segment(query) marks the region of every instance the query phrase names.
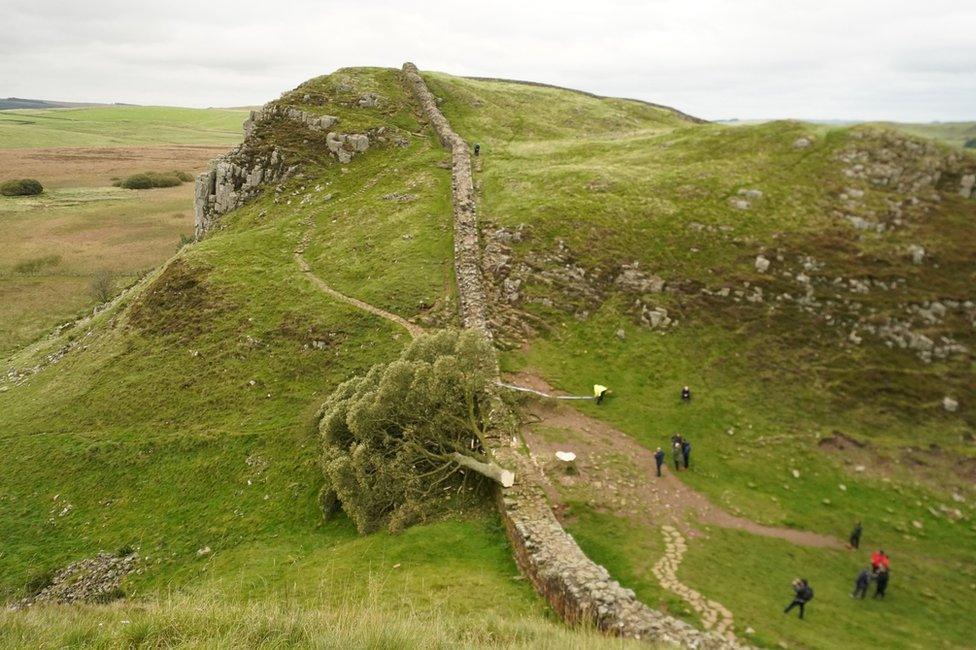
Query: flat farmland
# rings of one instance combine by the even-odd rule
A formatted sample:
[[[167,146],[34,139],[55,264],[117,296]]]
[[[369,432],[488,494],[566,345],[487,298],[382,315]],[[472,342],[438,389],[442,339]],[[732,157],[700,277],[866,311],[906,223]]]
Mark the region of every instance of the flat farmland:
[[[138,172],[178,170],[196,174],[213,158],[229,149],[241,137],[240,128],[246,112],[129,107],[36,111],[30,114],[54,113],[53,119],[33,119],[33,124],[11,125],[11,116],[27,112],[0,112],[0,181],[12,178],[37,178],[46,189],[37,197],[0,197],[0,354],[5,355],[37,338],[55,326],[82,314],[100,302],[92,288],[95,276],[111,274],[113,290],[119,290],[176,252],[182,235],[193,234],[193,184],[147,190],[126,190],[112,185],[117,180]],[[35,141],[43,145],[61,141],[70,144],[82,140],[106,146],[13,146]],[[66,125],[60,115],[73,116]]]

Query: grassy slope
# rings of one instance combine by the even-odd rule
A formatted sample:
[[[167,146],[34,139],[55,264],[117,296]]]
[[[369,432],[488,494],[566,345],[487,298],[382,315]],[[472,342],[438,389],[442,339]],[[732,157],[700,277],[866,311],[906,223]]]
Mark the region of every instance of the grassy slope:
[[[144,107],[112,106],[70,109],[20,110],[0,112],[0,148],[77,147],[129,146],[159,144],[234,144],[239,141],[240,125],[248,111],[233,109],[198,109],[167,107]]]
[[[717,531],[693,542],[681,576],[695,588],[732,608],[740,630],[753,626],[761,643],[846,648],[867,643],[893,618],[900,619],[885,640],[892,647],[930,646],[939,638],[954,647],[968,644],[968,625],[956,605],[971,598],[975,575],[970,561],[976,542],[970,505],[961,506],[969,518],[957,523],[939,514],[938,505],[955,506],[950,491],[973,497],[971,483],[952,473],[953,457],[973,455],[962,436],[971,425],[971,410],[948,416],[937,406],[942,394],[954,393],[970,404],[976,395],[969,359],[925,366],[911,355],[873,342],[859,348],[843,344],[843,336],[802,312],[754,308],[745,303],[712,303],[673,293],[655,297],[679,318],[679,326],[663,334],[634,326],[628,302],[611,294],[603,304],[586,304],[589,316],[532,305],[525,307],[550,325],[528,351],[509,354],[509,367],[533,366],[560,388],[583,394],[594,381],[611,385],[617,396],[602,407],[582,406],[654,448],[677,430],[694,440],[696,469],[684,478],[719,504],[760,521],[845,535],[856,518],[866,521],[865,546],[883,545],[897,560],[888,606],[849,607],[846,592],[865,555],[799,550]],[[835,273],[849,277],[901,275],[909,279],[902,301],[970,296],[972,206],[951,198],[926,221],[881,238],[856,239],[828,216],[835,194],[845,185],[833,156],[850,141],[851,132],[784,122],[745,127],[685,126],[638,107],[557,91],[431,75],[427,75],[454,126],[469,140],[483,143],[481,216],[508,227],[527,224],[529,237],[515,252],[553,250],[556,238],[564,240],[584,268],[609,268],[629,260],[673,283],[696,282],[714,289],[764,281],[753,269],[754,256],[763,249],[782,250],[786,260],[813,254]],[[638,590],[647,581],[647,538],[659,533],[631,526],[629,536],[611,521],[583,511],[573,527],[581,543],[622,578],[635,579]],[[941,475],[938,482],[924,481],[889,461],[860,474],[817,448],[816,440],[837,430],[868,441],[881,453],[937,443],[946,453],[913,455]],[[813,615],[801,632],[779,614],[793,575],[808,572],[819,588]],[[901,251],[914,240],[944,255],[941,267],[911,268]],[[749,211],[730,210],[728,198],[744,187],[763,189],[766,197]],[[694,405],[684,408],[675,397],[686,382],[697,390]],[[863,299],[878,311],[895,309],[889,298],[875,294]],[[692,220],[707,226],[731,226],[732,234],[687,228]],[[793,149],[794,139],[816,134],[812,148]],[[971,345],[973,335],[963,325],[956,334]],[[742,589],[745,575],[755,587]]]
[[[387,638],[380,629],[349,631],[313,610],[333,612],[341,623],[356,609],[383,622],[391,611],[390,639],[439,645],[450,640],[511,643],[569,642],[526,583],[512,579],[517,573],[497,517],[490,507],[469,509],[458,519],[416,528],[400,536],[357,537],[346,519],[323,523],[315,498],[320,480],[312,416],[326,394],[343,380],[397,353],[406,336],[388,322],[333,301],[316,291],[295,266],[291,254],[311,218],[317,234],[309,254],[318,275],[355,295],[374,282],[375,299],[408,317],[423,316],[422,306],[440,299],[449,280],[450,211],[442,195],[446,172],[431,165],[442,157],[435,140],[426,131],[408,147],[369,151],[342,171],[335,163],[313,164],[306,178],[292,181],[277,205],[266,195],[228,217],[228,229],[185,249],[120,309],[99,316],[86,343],[24,384],[0,393],[0,538],[0,593],[9,598],[20,596],[28,576],[104,549],[133,545],[147,558],[146,571],[127,580],[126,591],[148,601],[121,606],[104,629],[93,624],[97,611],[74,613],[2,614],[0,636],[8,644],[114,643],[137,636],[155,644],[175,636],[188,644],[280,642],[280,636],[311,646],[332,633],[362,645]],[[392,115],[372,117],[419,128],[390,71],[344,71],[352,83],[377,84],[399,104]],[[376,226],[371,259],[355,257],[361,232],[331,222],[370,213]],[[380,198],[409,179],[424,179],[417,202],[397,206]],[[21,368],[63,342],[48,341],[16,355],[8,364]],[[388,163],[400,171],[359,195],[352,193]],[[240,626],[233,622],[252,602],[267,612]],[[190,615],[163,596],[174,592],[198,605]],[[416,233],[421,255],[404,249],[403,229]],[[137,626],[131,633],[119,627],[122,617]],[[197,557],[205,545],[213,554]],[[424,626],[426,637],[412,638]]]

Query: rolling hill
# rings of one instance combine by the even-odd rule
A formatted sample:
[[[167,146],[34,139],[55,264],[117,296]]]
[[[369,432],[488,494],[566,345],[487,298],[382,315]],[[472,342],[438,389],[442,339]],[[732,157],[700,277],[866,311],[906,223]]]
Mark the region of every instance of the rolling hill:
[[[560,521],[588,555],[652,609],[758,647],[967,646],[970,633],[957,605],[972,599],[976,526],[973,522],[974,279],[976,202],[964,191],[976,161],[963,153],[879,127],[831,128],[789,121],[734,127],[701,123],[665,107],[528,84],[426,73],[423,78],[457,135],[480,148],[473,171],[487,309],[506,381],[548,393],[583,396],[597,383],[612,389],[604,403],[524,398],[521,448],[534,463]],[[206,233],[95,314],[11,354],[0,383],[0,591],[11,603],[30,596],[60,567],[103,551],[140,558],[114,605],[39,606],[0,615],[0,639],[13,646],[81,644],[264,645],[430,646],[476,645],[582,647],[618,644],[592,631],[564,628],[519,572],[493,504],[459,501],[449,516],[404,531],[358,536],[347,518],[322,520],[316,410],[337,385],[402,352],[411,333],[389,315],[428,330],[458,326],[449,156],[399,70],[355,67],[307,81],[247,123],[245,145],[213,167],[220,200]],[[885,601],[850,602],[853,578],[876,546],[892,556],[892,585]],[[694,444],[692,467],[656,484],[646,457],[678,432]],[[818,593],[803,624],[782,615],[792,577],[803,574]],[[856,520],[864,521],[864,547],[851,552],[839,542]],[[579,452],[575,474],[553,465],[555,448]],[[690,404],[677,398],[683,384],[694,391]]]

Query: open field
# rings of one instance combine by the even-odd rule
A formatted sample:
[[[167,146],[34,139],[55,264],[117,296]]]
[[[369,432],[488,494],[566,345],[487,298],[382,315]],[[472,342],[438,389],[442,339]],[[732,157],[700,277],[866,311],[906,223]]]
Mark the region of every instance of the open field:
[[[122,146],[220,144],[231,146],[240,140],[240,125],[247,116],[247,111],[235,109],[195,109],[167,107],[118,106],[67,109],[17,110],[0,112],[0,149],[48,148],[55,147],[105,147]]]
[[[112,271],[119,289],[173,254],[182,236],[193,234],[192,182],[178,187],[140,191],[123,190],[112,186],[115,180],[138,172],[179,170],[195,174],[239,138],[243,111],[218,112],[132,107],[105,107],[94,109],[32,111],[30,123],[4,123],[18,112],[0,113],[0,169],[4,178],[37,178],[46,190],[37,197],[0,197],[0,235],[6,244],[0,254],[0,353],[14,350],[55,325],[77,316],[97,302],[88,288],[92,278],[99,271]]]

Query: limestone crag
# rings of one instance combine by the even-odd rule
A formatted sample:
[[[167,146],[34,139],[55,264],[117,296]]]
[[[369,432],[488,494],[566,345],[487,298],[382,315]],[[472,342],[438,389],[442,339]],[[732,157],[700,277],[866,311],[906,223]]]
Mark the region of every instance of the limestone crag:
[[[120,584],[123,577],[137,569],[137,556],[131,553],[123,556],[101,553],[95,556],[73,563],[60,570],[53,575],[50,583],[36,594],[11,605],[11,609],[22,609],[40,603],[71,603],[76,602],[103,603],[121,597]]]
[[[341,164],[349,163],[355,155],[370,149],[371,133],[338,133],[333,130],[340,120],[336,116],[311,114],[289,105],[271,103],[259,110],[252,111],[244,124],[245,139],[240,146],[211,162],[211,168],[197,177],[195,191],[195,233],[198,238],[215,228],[220,216],[240,206],[261,192],[264,186],[282,183],[300,170],[305,156],[288,154],[289,161],[280,147],[267,145],[275,138],[264,138],[285,123],[298,126],[308,132],[301,145],[313,148],[320,145]]]
[[[510,434],[516,430],[514,413],[495,391],[491,396],[486,439],[490,453],[498,463],[513,470],[517,477],[514,486],[497,491],[498,504],[519,566],[539,592],[568,623],[590,625],[619,636],[704,650],[741,648],[737,642],[712,633],[706,633],[641,603],[632,591],[613,581],[605,568],[592,562],[560,524],[550,508],[538,474],[527,455],[522,452],[520,440]],[[492,335],[487,314],[488,300],[481,272],[481,259],[468,145],[453,130],[438,108],[435,100],[413,63],[403,65],[404,76],[443,145],[452,151],[452,192],[455,226],[455,263],[462,322],[465,328],[479,330],[490,340]],[[640,273],[634,267],[624,270],[622,283],[651,288],[659,283]]]

